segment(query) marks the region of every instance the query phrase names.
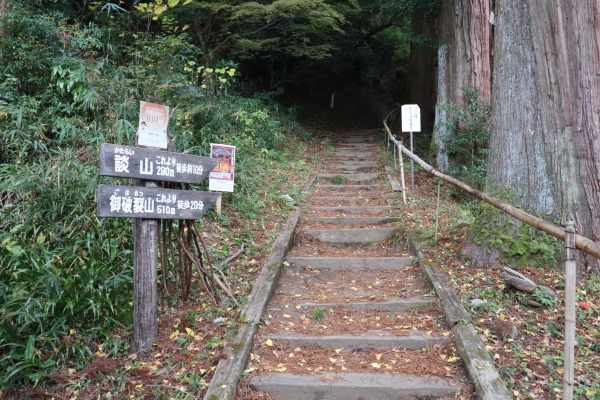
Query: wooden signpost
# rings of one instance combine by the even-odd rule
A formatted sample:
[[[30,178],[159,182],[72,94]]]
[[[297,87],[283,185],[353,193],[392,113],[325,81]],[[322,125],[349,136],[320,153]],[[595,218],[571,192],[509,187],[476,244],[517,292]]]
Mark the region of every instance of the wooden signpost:
[[[207,192],[131,186],[105,185],[100,184],[97,189],[97,217],[106,217],[136,218],[153,219],[180,219],[193,220],[200,219],[204,214],[217,200],[222,194],[215,192]]]
[[[143,179],[148,180],[191,183],[201,183],[218,164],[220,160],[212,158],[135,147],[117,145],[104,143],[101,147],[100,156],[100,175],[107,176]]]
[[[134,218],[134,342],[136,350],[144,350],[151,346],[156,339],[158,330],[157,293],[157,225],[158,219],[199,219],[220,198],[221,193],[168,189],[157,187],[157,181],[189,183],[201,183],[220,161],[216,159],[144,148],[108,144],[102,144],[100,158],[100,175],[136,179],[138,186],[98,185],[97,192],[97,217],[108,217]]]

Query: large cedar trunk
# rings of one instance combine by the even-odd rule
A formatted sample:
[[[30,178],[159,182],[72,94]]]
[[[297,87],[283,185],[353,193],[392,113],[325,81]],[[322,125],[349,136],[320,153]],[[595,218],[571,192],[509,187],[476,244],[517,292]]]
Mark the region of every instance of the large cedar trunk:
[[[433,140],[436,150],[435,154],[437,167],[442,171],[446,171],[449,166],[449,162],[446,143],[453,132],[444,124],[451,121],[451,116],[439,106],[446,104],[454,104],[465,105],[465,99],[461,88],[466,86],[475,88],[481,95],[482,99],[489,99],[491,90],[491,26],[490,22],[491,0],[442,0],[442,12],[440,20],[440,46],[438,52],[438,92]]]
[[[570,209],[574,213],[578,233],[600,242],[600,96],[600,76],[597,72],[600,64],[600,36],[599,3],[595,0],[582,0],[575,2],[568,0],[496,0],[497,16],[495,29],[492,113],[492,123],[486,192],[505,193],[513,203],[559,222],[564,212]],[[465,249],[477,266],[497,261],[502,255],[502,249],[485,240],[482,246],[470,245]],[[598,274],[599,268],[598,260],[581,256],[581,266]],[[502,217],[495,225],[505,223]],[[515,236],[518,224],[511,231]],[[493,240],[494,225],[490,230]]]

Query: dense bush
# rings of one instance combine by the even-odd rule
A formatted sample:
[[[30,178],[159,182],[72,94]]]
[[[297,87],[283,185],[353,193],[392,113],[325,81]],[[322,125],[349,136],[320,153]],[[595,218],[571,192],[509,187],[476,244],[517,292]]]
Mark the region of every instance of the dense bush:
[[[166,20],[160,29],[146,30],[146,17],[108,3],[84,21],[73,17],[75,11],[65,6],[62,12],[32,8],[15,1],[7,18],[2,22],[0,44],[0,236],[0,384],[4,387],[26,379],[37,382],[56,365],[91,354],[95,344],[111,340],[111,331],[116,327],[129,327],[131,323],[132,247],[132,222],[125,219],[96,219],[95,214],[95,187],[100,182],[130,183],[115,179],[98,177],[99,145],[104,142],[132,145],[139,109],[139,99],[170,105],[174,111],[169,131],[177,140],[178,150],[208,156],[209,143],[226,143],[238,146],[235,200],[250,191],[262,160],[277,156],[285,137],[283,131],[295,131],[292,120],[266,97],[245,99],[235,93],[235,80],[240,77],[233,62],[222,62],[212,66],[196,66],[199,53],[184,30]]]

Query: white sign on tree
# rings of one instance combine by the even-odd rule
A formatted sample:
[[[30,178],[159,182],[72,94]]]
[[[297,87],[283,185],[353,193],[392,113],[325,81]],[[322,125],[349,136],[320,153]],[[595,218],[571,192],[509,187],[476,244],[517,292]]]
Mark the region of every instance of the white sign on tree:
[[[404,105],[401,107],[402,127],[402,132],[421,132],[421,126],[420,109],[418,105],[414,104]]]

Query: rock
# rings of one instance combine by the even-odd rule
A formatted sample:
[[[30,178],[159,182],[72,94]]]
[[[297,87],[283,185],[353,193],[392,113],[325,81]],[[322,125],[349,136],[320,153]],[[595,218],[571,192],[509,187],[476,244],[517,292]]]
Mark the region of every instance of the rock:
[[[470,301],[470,305],[473,307],[478,308],[487,308],[488,306],[487,302],[484,301],[480,299],[473,299]]]
[[[510,335],[513,340],[517,340],[518,338],[518,330],[516,326],[512,326],[511,328]]]
[[[286,194],[279,196],[282,198],[291,205],[295,205],[296,203],[296,202],[292,197],[287,194]]]

